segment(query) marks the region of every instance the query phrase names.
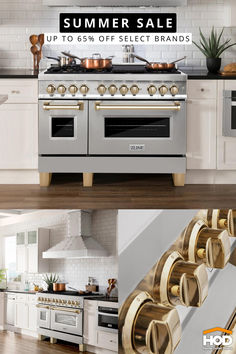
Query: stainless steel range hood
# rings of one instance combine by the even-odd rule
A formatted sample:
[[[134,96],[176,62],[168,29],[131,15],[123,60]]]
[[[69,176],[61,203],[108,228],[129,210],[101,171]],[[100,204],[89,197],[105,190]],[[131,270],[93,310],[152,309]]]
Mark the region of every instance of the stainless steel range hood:
[[[68,229],[67,233],[68,233],[67,237],[63,240],[45,252],[43,252],[43,258],[57,259],[60,258],[88,258],[107,257],[108,255],[107,251],[91,236],[91,213],[86,211],[76,211],[68,214],[68,221],[67,225]]]
[[[100,6],[117,7],[121,6],[130,7],[150,6],[157,7],[166,7],[173,6],[175,7],[180,6],[184,6],[187,4],[187,0],[96,0],[98,1],[92,0],[43,0],[43,4],[49,6],[59,7],[82,6],[91,6],[96,7]]]

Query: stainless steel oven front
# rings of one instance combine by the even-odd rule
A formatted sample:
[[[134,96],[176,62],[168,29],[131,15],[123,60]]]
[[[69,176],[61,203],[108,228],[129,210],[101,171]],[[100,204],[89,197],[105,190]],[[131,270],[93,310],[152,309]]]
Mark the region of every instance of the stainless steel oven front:
[[[87,102],[72,100],[48,100],[50,101],[40,100],[39,103],[39,155],[82,155],[87,153],[87,139],[88,113]]]
[[[105,306],[98,306],[98,329],[105,330],[105,331],[118,332],[118,308],[116,308]]]
[[[52,307],[51,310],[51,329],[53,330],[62,332],[70,334],[74,334],[80,336],[84,335],[83,334],[83,311],[82,309],[78,309],[59,307]]]
[[[225,136],[236,137],[236,91],[225,90],[224,93],[223,114],[223,122],[222,126],[223,132],[223,136]]]
[[[106,100],[102,101],[89,101],[89,153],[93,155],[186,155],[186,105],[185,101],[162,100],[147,100],[143,101],[135,100]]]

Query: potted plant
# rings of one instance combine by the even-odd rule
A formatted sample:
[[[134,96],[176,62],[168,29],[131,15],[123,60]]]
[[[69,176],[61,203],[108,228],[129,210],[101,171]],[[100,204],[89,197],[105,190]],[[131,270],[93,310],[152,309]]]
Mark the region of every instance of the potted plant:
[[[221,66],[221,59],[220,57],[223,52],[229,48],[235,45],[236,45],[236,43],[229,44],[230,40],[232,39],[227,39],[226,41],[221,43],[222,33],[223,35],[224,29],[223,27],[218,37],[217,31],[213,27],[210,35],[207,39],[203,34],[200,28],[199,27],[200,37],[200,42],[199,44],[194,41],[193,42],[205,56],[206,58],[206,62],[208,71],[212,73],[215,73],[219,71]]]
[[[47,274],[46,273],[43,277],[43,281],[48,285],[48,289],[47,290],[49,291],[53,291],[53,283],[56,283],[58,281],[59,277],[58,275],[54,274],[55,275],[51,274],[49,275]]]

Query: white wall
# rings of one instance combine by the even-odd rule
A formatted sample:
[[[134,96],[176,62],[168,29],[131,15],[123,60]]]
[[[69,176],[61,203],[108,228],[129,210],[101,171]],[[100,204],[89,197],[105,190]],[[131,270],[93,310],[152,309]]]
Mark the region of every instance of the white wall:
[[[44,32],[58,32],[58,14],[61,12],[75,12],[84,11],[107,12],[118,11],[114,8],[100,8],[95,9],[87,8],[49,8],[42,5],[42,0],[1,0],[0,9],[0,67],[32,67],[32,56],[30,52],[30,43],[28,39],[31,34],[38,34]],[[229,12],[229,0],[188,0],[188,7],[170,8],[145,9],[145,12],[151,12],[155,11],[160,12],[177,12],[178,16],[178,32],[192,32],[195,40],[199,37],[198,31],[199,25],[205,33],[209,33],[211,27],[221,28],[227,21],[227,15]],[[187,59],[184,64],[188,66],[200,67],[205,65],[205,59],[198,49],[194,46],[156,46],[148,45],[135,47],[136,52],[147,57],[151,60],[171,60],[186,55]],[[86,46],[79,46],[70,48],[58,47],[56,52],[48,47],[44,49],[45,54],[59,54],[62,49],[70,49],[72,53],[82,56],[86,56],[96,52],[102,52],[103,55],[116,54],[115,61],[120,62],[122,54],[121,51],[121,46],[93,46],[88,47]],[[236,48],[230,50],[223,55],[223,64],[235,61],[236,53]],[[236,40],[236,28],[227,28],[225,31],[225,37]],[[143,9],[125,8],[117,10],[126,12],[139,11],[143,12]],[[45,66],[45,62],[41,64]]]
[[[100,286],[100,290],[103,291],[107,288],[107,278],[118,278],[118,269],[116,239],[116,222],[117,210],[102,210],[100,211],[93,211],[92,220],[92,231],[93,237],[103,245],[108,251],[111,257],[100,259],[96,259],[50,260],[50,272],[54,272],[60,275],[61,279],[67,282],[73,287],[83,289],[87,283],[88,276],[94,277]],[[67,210],[56,210],[46,211],[44,210],[31,214],[4,219],[4,221],[0,221],[0,241],[4,236],[17,234],[16,232],[42,227],[50,228],[50,245],[52,246],[61,241],[66,236],[67,230]],[[43,286],[42,275],[29,274],[24,277],[31,282],[36,282]],[[12,221],[11,225],[1,225],[1,223],[9,223]]]

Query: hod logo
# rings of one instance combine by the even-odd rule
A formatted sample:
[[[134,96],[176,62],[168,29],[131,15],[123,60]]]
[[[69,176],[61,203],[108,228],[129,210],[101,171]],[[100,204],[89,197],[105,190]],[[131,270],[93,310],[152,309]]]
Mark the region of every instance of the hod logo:
[[[232,344],[233,340],[232,335],[232,331],[220,327],[216,327],[211,329],[205,330],[203,332],[203,345],[204,349],[213,349],[226,348],[230,349],[230,347]],[[222,334],[221,335],[213,332],[222,332]]]

